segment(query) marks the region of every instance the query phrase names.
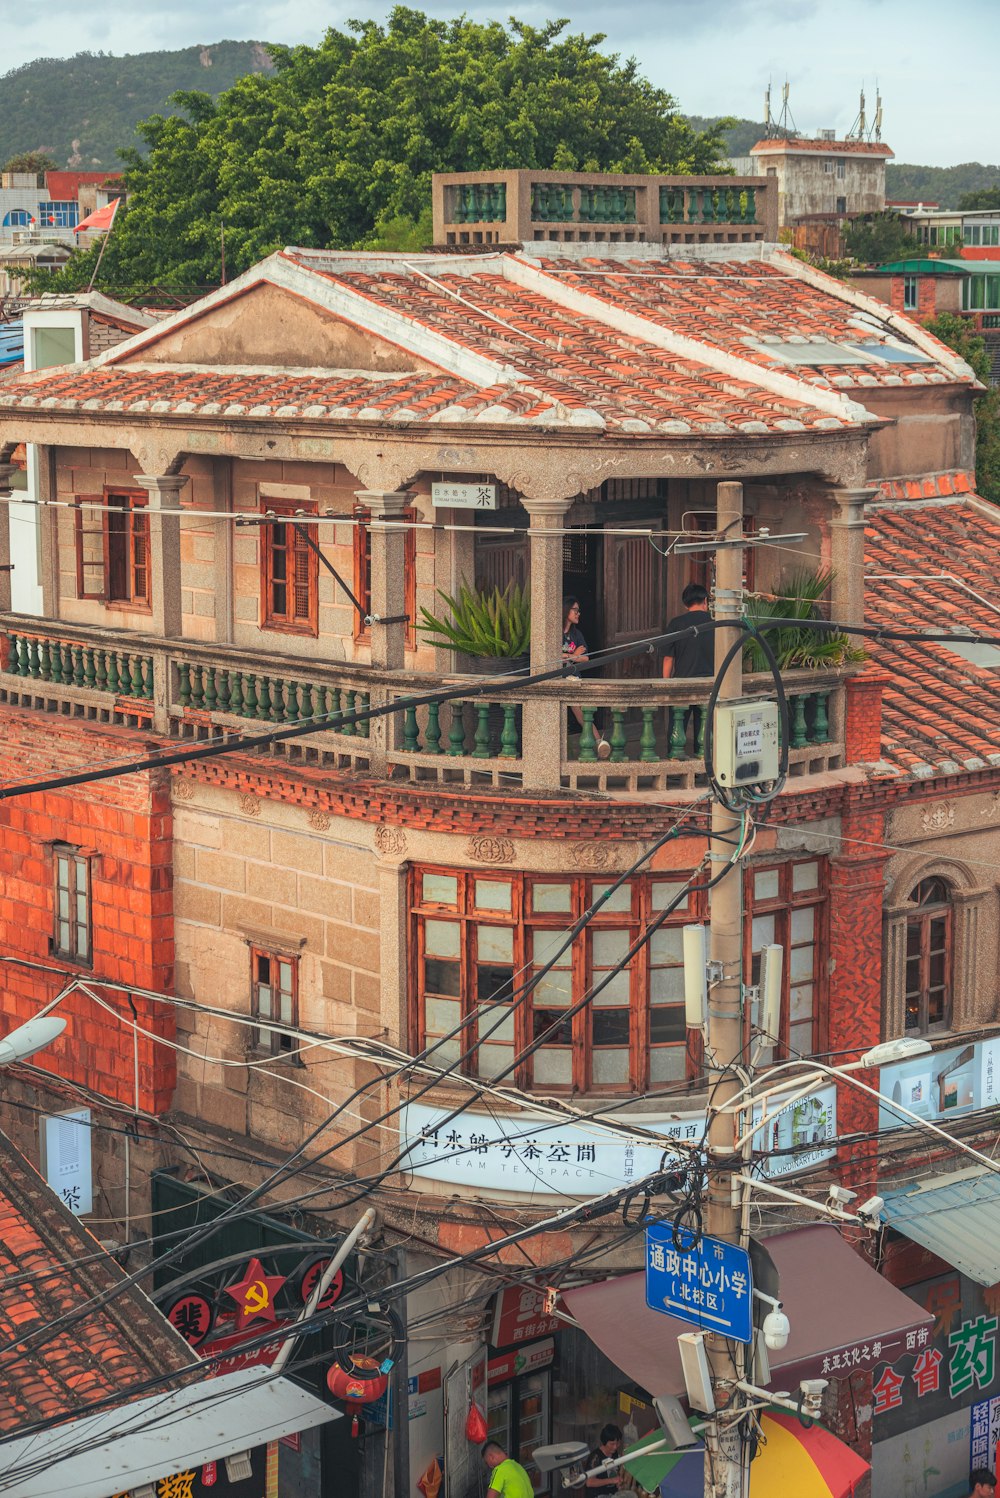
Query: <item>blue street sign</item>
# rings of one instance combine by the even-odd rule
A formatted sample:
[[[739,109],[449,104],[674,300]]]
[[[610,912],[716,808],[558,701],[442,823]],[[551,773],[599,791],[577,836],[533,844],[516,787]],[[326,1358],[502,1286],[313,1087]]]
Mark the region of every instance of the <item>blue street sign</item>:
[[[646,1226],[646,1304],[652,1309],[747,1344],[753,1339],[751,1259],[747,1251],[725,1241],[705,1236],[697,1238],[685,1228],[675,1231],[673,1223],[657,1222]]]

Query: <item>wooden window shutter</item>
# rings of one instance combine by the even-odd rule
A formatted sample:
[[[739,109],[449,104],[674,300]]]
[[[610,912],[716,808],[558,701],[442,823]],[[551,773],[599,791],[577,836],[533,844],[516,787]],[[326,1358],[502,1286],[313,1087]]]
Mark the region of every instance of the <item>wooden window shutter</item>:
[[[133,503],[131,518],[131,594],[133,601],[149,603],[151,599],[149,557],[149,528],[148,515]]]
[[[288,532],[293,539],[293,563],[291,583],[290,615],[293,620],[308,622],[312,619],[312,552],[305,537],[297,528],[289,527]]]

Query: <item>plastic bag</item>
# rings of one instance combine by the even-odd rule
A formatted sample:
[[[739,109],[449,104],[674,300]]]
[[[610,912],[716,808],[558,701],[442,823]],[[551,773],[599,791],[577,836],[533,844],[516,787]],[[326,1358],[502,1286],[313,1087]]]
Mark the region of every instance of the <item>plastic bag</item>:
[[[477,1445],[481,1444],[486,1441],[488,1434],[488,1427],[485,1412],[473,1399],[470,1404],[465,1427],[465,1434],[468,1441]]]
[[[415,1484],[425,1498],[437,1498],[443,1482],[443,1471],[436,1456],[431,1461],[422,1475]]]

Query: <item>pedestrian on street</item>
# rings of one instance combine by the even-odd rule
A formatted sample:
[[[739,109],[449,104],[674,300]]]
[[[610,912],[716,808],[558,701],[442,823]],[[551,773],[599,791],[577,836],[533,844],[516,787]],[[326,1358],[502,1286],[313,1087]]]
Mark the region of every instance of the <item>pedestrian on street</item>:
[[[972,1470],[969,1477],[970,1489],[969,1498],[994,1498],[996,1487],[996,1480],[994,1476],[988,1469],[981,1468]]]
[[[491,1474],[488,1492],[494,1498],[534,1498],[532,1483],[525,1468],[509,1457],[501,1444],[493,1439],[485,1443],[482,1452],[484,1462]]]
[[[614,1458],[621,1456],[623,1447],[623,1432],[618,1426],[610,1423],[602,1428],[596,1448],[589,1455],[586,1466],[588,1472]],[[585,1487],[589,1492],[610,1495],[619,1491],[621,1483],[617,1470],[587,1477]]]

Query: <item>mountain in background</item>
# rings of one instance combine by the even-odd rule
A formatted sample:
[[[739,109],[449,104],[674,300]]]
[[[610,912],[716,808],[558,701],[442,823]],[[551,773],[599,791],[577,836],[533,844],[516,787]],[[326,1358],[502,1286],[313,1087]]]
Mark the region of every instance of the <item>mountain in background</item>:
[[[921,166],[902,163],[888,163],[886,169],[886,190],[889,200],[938,203],[942,208],[957,208],[959,199],[964,194],[1000,185],[1000,165],[970,162],[948,167]],[[752,145],[764,137],[764,124],[744,119],[737,119],[734,126],[723,133],[729,152],[734,158],[747,155]],[[690,125],[700,132],[710,128],[719,117],[685,116]],[[887,144],[892,145],[891,132]]]
[[[248,72],[273,72],[273,64],[263,43],[224,41],[208,46],[195,46],[177,51],[157,51],[118,57],[103,53],[81,53],[68,59],[38,59],[0,77],[0,163],[23,151],[44,150],[53,156],[59,166],[88,170],[119,167],[121,151],[134,143],[135,124],[152,113],[170,112],[169,95],[180,90],[199,90],[215,97]]]

